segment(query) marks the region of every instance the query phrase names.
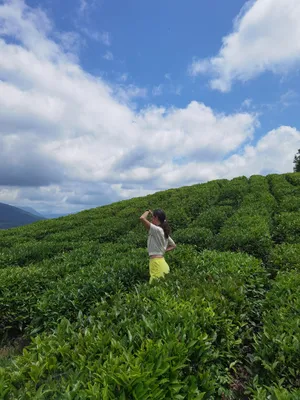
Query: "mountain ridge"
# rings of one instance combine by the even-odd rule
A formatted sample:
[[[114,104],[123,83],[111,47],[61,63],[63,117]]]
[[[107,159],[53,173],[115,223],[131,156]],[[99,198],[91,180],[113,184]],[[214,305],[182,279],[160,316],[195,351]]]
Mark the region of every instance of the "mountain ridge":
[[[13,228],[30,224],[37,221],[44,220],[45,218],[34,214],[27,211],[21,208],[16,207],[5,203],[0,202],[0,229],[6,229]]]

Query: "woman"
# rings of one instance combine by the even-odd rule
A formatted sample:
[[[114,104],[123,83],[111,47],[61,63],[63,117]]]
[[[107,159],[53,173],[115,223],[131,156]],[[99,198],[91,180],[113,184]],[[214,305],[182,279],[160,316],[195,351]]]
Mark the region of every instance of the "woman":
[[[149,265],[150,275],[150,283],[155,279],[162,277],[164,277],[164,275],[169,273],[169,267],[164,258],[165,252],[169,251],[175,248],[177,246],[169,235],[170,231],[170,228],[166,220],[166,216],[163,210],[158,209],[153,211],[148,210],[143,213],[140,218],[141,221],[145,227],[149,232],[148,236],[147,247],[150,259]],[[147,218],[150,213],[152,219],[150,223]]]

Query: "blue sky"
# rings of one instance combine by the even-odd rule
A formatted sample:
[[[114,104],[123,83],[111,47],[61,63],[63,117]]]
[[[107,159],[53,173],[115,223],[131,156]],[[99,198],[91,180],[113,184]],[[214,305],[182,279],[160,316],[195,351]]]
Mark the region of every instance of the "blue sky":
[[[218,0],[163,1],[69,0],[1,0],[0,5],[0,51],[4,56],[0,62],[0,140],[0,201],[18,206],[29,206],[44,214],[72,212],[173,187],[244,175],[290,172],[293,167],[293,158],[300,144],[298,109],[300,102],[300,29],[298,25],[300,6],[298,0],[261,0],[251,1],[233,0],[226,2]]]

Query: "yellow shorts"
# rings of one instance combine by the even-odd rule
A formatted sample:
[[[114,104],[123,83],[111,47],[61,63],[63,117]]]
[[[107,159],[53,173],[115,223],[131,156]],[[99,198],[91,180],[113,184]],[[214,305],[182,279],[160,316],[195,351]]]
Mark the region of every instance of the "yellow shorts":
[[[170,270],[168,265],[164,258],[151,258],[149,263],[150,281],[149,280],[150,284],[154,279],[160,278],[165,276],[164,275],[169,273]]]

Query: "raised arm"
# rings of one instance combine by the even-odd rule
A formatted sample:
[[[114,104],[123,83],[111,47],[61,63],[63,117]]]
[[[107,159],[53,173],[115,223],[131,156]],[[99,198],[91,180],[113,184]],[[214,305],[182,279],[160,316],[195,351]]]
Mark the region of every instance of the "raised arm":
[[[140,220],[147,230],[151,229],[150,228],[150,223],[151,225],[150,221],[147,220],[148,215],[150,214],[152,217],[152,211],[150,210],[145,211],[139,218]]]

